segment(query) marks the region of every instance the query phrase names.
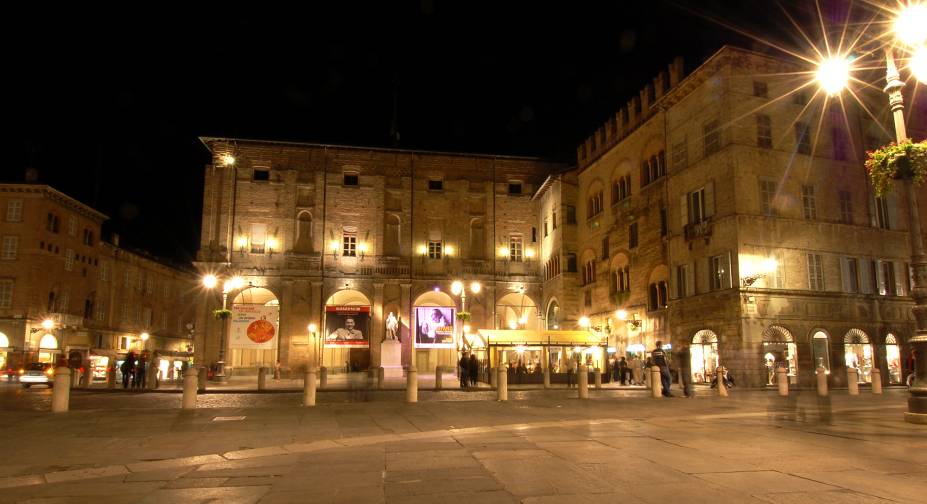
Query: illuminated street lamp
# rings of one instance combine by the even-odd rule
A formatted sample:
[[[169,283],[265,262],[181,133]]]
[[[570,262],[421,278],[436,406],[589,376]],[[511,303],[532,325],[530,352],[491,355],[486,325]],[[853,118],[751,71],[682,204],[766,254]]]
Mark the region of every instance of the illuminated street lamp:
[[[142,352],[143,351],[147,349],[147,342],[150,337],[149,333],[147,332],[142,332],[140,335],[141,343],[142,341],[141,348]]]
[[[927,355],[927,285],[923,284],[927,276],[927,261],[925,257],[917,197],[911,177],[902,177],[900,182],[907,200],[910,220],[909,232],[912,251],[912,267],[914,271],[911,293],[915,303],[913,310],[917,333],[909,341],[920,357]],[[912,1],[898,13],[893,24],[895,39],[902,50],[910,51],[913,55],[911,69],[914,78],[923,82],[927,73],[927,58],[925,46],[927,39],[927,4]],[[908,140],[904,119],[904,106],[901,91],[904,85],[895,61],[893,43],[888,43],[884,50],[886,70],[886,85],[883,90],[888,96],[893,118],[897,144]],[[927,425],[927,359],[920,358],[916,361],[915,380],[911,387],[905,421]],[[826,59],[819,66],[817,77],[820,87],[830,95],[838,94],[847,86],[852,68],[848,58]]]
[[[227,308],[227,301],[228,295],[231,291],[241,289],[245,284],[245,280],[239,276],[234,276],[222,282],[222,310],[215,312],[217,318],[221,321],[220,342],[216,373],[215,377],[225,378],[224,368],[224,364],[226,341],[226,335],[228,328],[229,311]],[[210,290],[214,289],[218,284],[220,279],[215,274],[207,274],[202,279],[202,283],[204,287]]]

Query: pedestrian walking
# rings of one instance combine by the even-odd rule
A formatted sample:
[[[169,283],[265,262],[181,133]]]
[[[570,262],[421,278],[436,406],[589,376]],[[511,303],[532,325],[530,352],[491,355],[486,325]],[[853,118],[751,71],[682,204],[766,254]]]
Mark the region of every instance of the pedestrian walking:
[[[277,380],[281,379],[281,364],[279,360],[275,361],[274,374],[273,379]]]
[[[470,355],[468,366],[468,374],[471,387],[478,387],[478,380],[480,368],[480,365],[475,353]]]
[[[567,367],[567,384],[568,388],[572,388],[574,385],[574,372],[575,374],[578,368],[576,358],[571,356],[568,362]]]
[[[618,362],[617,366],[619,377],[620,384],[624,385],[630,381],[630,370],[626,358],[622,356]]]
[[[665,352],[662,348],[662,341],[656,341],[654,350],[651,351],[651,357],[653,364],[659,368],[662,391],[662,395],[665,397],[673,397],[670,390],[671,382],[671,375]]]
[[[675,353],[677,358],[677,367],[679,374],[685,397],[689,398],[694,397],[694,390],[692,386],[691,369],[691,353],[689,344],[684,342]]]
[[[123,362],[120,367],[120,371],[122,374],[122,383],[124,389],[128,389],[131,384],[135,358],[133,352],[129,352],[126,356]]]
[[[470,360],[467,352],[463,352],[463,353],[458,363],[459,371],[460,388],[467,388],[469,382],[470,364]]]
[[[145,379],[147,363],[145,359],[141,357],[138,361],[135,367],[135,371],[133,379],[133,388],[144,388]]]

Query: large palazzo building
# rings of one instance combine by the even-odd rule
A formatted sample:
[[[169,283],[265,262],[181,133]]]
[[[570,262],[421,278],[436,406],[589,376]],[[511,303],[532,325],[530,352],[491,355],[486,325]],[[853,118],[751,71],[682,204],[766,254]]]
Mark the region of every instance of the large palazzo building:
[[[575,167],[538,159],[220,138],[202,138],[214,159],[206,169],[199,271],[237,279],[204,294],[197,327],[206,328],[196,347],[200,359],[243,371],[276,363],[294,369],[316,362],[335,368],[380,366],[382,343],[398,328],[402,364],[425,369],[453,365],[460,349],[471,347],[492,358],[562,367],[564,356],[577,351],[598,366],[610,355],[641,355],[660,339],[671,348],[691,343],[693,379],[706,382],[721,363],[744,385],[767,385],[775,365],[787,365],[793,383],[810,386],[815,365],[827,367],[834,385],[846,384],[845,366],[857,365],[865,382],[877,365],[886,383],[900,383],[904,341],[912,334],[907,203],[896,191],[876,199],[863,168],[864,148],[887,142],[888,133],[851,103],[826,108],[812,86],[802,87],[793,65],[765,55],[726,46],[687,76],[677,59],[578,148]],[[247,330],[263,317],[280,322],[272,337]],[[467,303],[451,289],[454,280],[462,280]],[[233,322],[213,316],[224,304]],[[483,288],[476,294],[468,286],[475,280]]]

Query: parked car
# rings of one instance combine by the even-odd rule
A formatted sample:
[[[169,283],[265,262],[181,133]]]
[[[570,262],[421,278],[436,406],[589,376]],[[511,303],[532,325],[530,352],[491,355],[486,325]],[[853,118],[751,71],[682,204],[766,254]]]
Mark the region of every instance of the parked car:
[[[35,362],[28,365],[20,376],[19,380],[23,387],[28,388],[35,384],[44,384],[51,388],[54,380],[54,366],[50,363]]]

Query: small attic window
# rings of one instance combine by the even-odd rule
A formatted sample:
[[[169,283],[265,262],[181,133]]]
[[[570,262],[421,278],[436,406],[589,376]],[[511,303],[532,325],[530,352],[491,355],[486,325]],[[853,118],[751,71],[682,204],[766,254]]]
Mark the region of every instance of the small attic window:
[[[343,178],[343,186],[359,186],[359,177],[357,173],[344,173]]]
[[[261,167],[256,167],[253,171],[252,181],[270,181],[270,172],[269,168]]]

